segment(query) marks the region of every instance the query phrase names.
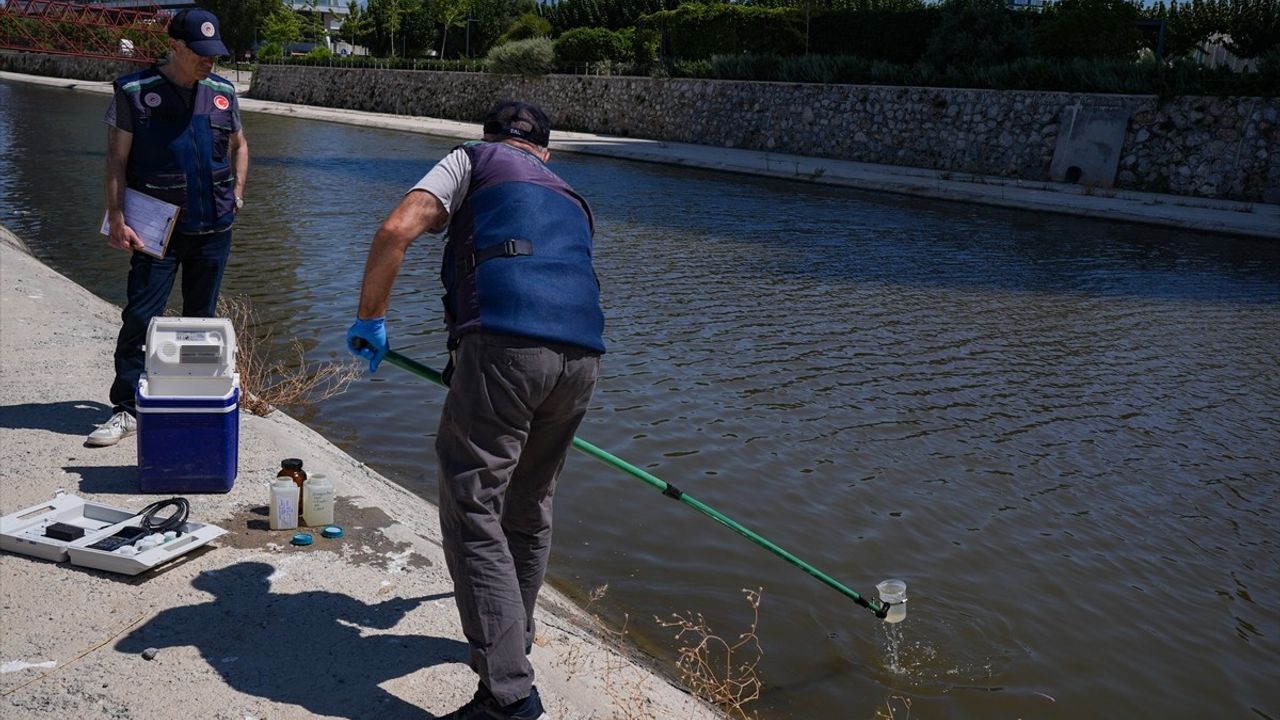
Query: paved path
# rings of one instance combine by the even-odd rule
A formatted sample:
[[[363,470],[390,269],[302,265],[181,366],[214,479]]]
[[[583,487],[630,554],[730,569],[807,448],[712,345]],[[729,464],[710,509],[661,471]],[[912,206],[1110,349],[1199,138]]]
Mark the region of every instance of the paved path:
[[[388,720],[434,718],[466,702],[475,690],[441,552],[436,508],[352,459],[319,435],[279,411],[265,418],[241,414],[238,481],[226,495],[190,495],[193,521],[224,527],[229,534],[158,571],[132,578],[0,552],[0,718],[39,720],[129,718],[134,720],[343,718]],[[109,448],[85,448],[83,438],[104,417],[119,310],[33,259],[7,230],[0,231],[0,515],[47,502],[58,488],[101,504],[136,510],[164,496],[138,494],[135,440]],[[594,640],[583,612],[549,587],[543,594],[532,661],[551,717],[560,720],[627,718],[710,720],[715,715],[611,645]],[[310,471],[327,470],[339,490],[335,521],[345,527],[346,537],[301,548],[288,544],[293,531],[269,531],[265,511],[269,483],[284,457],[302,457]],[[150,662],[141,654],[150,647],[159,651]]]

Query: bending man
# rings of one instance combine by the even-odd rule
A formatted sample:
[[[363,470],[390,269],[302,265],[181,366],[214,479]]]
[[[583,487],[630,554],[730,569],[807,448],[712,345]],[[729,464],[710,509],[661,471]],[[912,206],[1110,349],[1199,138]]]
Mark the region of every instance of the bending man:
[[[488,112],[483,140],[453,150],[408,192],[375,234],[366,264],[357,318],[347,337],[351,351],[368,358],[373,372],[388,350],[384,319],[392,287],[408,246],[423,233],[449,230],[441,270],[452,361],[445,374],[450,384],[436,440],[443,544],[473,668],[480,678],[474,699],[445,718],[456,720],[533,720],[545,717],[527,656],[533,639],[535,602],[545,575],[551,541],[553,492],[573,437],[587,409],[598,376],[603,344],[603,319],[592,261],[593,220],[588,203],[546,167],[550,124],[541,109],[524,103],[502,102]]]

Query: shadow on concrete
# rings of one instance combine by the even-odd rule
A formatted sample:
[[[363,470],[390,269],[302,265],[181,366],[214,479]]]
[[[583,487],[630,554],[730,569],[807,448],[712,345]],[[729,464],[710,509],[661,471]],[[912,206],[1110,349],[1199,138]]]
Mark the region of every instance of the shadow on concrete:
[[[77,401],[63,401],[65,402],[17,404],[0,407],[0,428],[15,429],[39,429],[67,435],[86,436],[99,424],[105,422],[110,416],[111,406],[99,402]]]
[[[165,648],[192,646],[234,690],[277,702],[297,705],[316,715],[326,717],[432,720],[435,716],[380,688],[380,684],[437,664],[466,661],[467,644],[446,638],[384,634],[362,635],[364,629],[388,630],[422,603],[452,596],[452,592],[413,598],[393,598],[371,605],[340,592],[314,591],[289,594],[271,592],[269,578],[277,569],[262,562],[241,562],[223,569],[202,572],[192,585],[215,596],[211,602],[167,609],[117,642],[115,650],[136,656],[151,647],[159,650],[154,662],[165,662]],[[145,662],[140,656],[123,662]]]
[[[140,491],[138,468],[134,465],[103,465],[99,466],[66,466],[62,468],[66,473],[80,476],[79,492],[87,494],[118,494],[139,495]]]

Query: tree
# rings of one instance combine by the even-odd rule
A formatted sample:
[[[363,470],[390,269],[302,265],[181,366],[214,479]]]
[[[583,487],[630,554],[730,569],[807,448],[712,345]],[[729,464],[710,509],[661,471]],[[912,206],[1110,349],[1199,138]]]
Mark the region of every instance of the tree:
[[[276,10],[264,19],[262,26],[262,36],[267,42],[275,44],[283,49],[287,49],[289,45],[301,39],[302,35],[302,21],[298,14],[281,3],[278,3]]]
[[[673,10],[679,4],[678,0],[563,0],[559,3],[539,5],[538,12],[550,21],[554,31],[558,34],[577,27],[603,27],[614,30],[636,25],[640,17],[665,10]]]
[[[1166,53],[1169,57],[1183,57],[1200,47],[1213,35],[1227,32],[1228,24],[1225,13],[1219,11],[1219,2],[1196,0],[1184,3],[1173,0],[1167,7],[1162,1],[1154,9],[1150,16],[1166,21],[1165,43]]]
[[[348,5],[349,12],[338,32],[339,39],[354,46],[367,44],[367,38],[372,26],[370,19],[355,0],[351,0]]]
[[[1228,23],[1228,38],[1226,45],[1231,52],[1241,58],[1257,58],[1269,52],[1280,51],[1280,0],[1235,0],[1230,5]]]
[[[528,15],[536,19],[536,3],[532,0],[473,0],[468,17],[467,41],[463,44],[469,47],[469,54],[473,57],[485,55],[491,47],[498,43],[503,35],[521,15]],[[550,35],[549,31],[540,34]]]
[[[370,48],[375,55],[386,56],[395,54],[396,35],[400,28],[402,12],[399,0],[368,0],[366,11],[371,26],[368,38]]]
[[[459,26],[466,17],[471,7],[472,0],[431,0],[431,12],[435,20],[443,26],[443,31],[441,36],[440,57],[444,57],[449,28]]]
[[[301,20],[300,25],[303,39],[316,43],[325,44],[328,34],[324,26],[323,16],[318,6],[320,0],[303,0],[304,9],[297,12]]]
[[[1033,37],[1033,47],[1037,55],[1054,58],[1085,58],[1094,59],[1134,57],[1144,42],[1137,25],[1140,14],[1138,6],[1125,0],[1061,0],[1045,9],[1043,21],[1035,30]]]
[[[1026,55],[1028,48],[1028,34],[1018,15],[1007,7],[1004,0],[948,0],[942,5],[940,23],[930,37],[924,59],[938,69],[959,66],[985,66],[1006,63]]]
[[[409,7],[402,7],[402,15],[400,32],[401,38],[400,44],[406,56],[422,56],[432,49],[437,35],[437,26],[428,6],[419,0],[407,0]]]
[[[258,38],[257,34],[266,19],[283,6],[281,0],[200,0],[199,6],[215,14],[219,19],[222,39],[235,58],[243,57],[245,52],[250,49]]]

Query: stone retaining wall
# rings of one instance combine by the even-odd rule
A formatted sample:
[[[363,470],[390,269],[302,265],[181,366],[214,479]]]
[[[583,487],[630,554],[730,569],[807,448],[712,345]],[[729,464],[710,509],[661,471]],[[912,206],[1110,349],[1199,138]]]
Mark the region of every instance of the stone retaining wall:
[[[1064,110],[1072,106],[1125,107],[1131,113],[1115,181],[1117,188],[1278,203],[1280,195],[1280,99],[1183,97],[1161,102],[1156,97],[932,88],[803,84],[616,77],[556,76],[533,78],[486,74],[291,66],[260,66],[253,77],[253,98],[370,111],[476,121],[492,101],[503,96],[524,99],[545,107],[558,129],[768,151],[1047,181]]]
[[[1163,101],[1147,96],[876,86],[832,85],[618,77],[554,76],[531,78],[493,74],[260,65],[254,73],[251,96],[260,99],[338,108],[475,121],[496,98],[509,97],[536,102],[547,110],[558,129],[702,144],[1033,180],[1048,180],[1061,122],[1070,107],[1124,107],[1130,118],[1119,156],[1115,188],[1280,204],[1280,98],[1179,97]],[[0,69],[32,74],[106,80],[137,68],[133,64],[33,54],[0,53]]]
[[[131,62],[33,53],[0,51],[0,71],[5,71],[30,75],[71,78],[80,80],[99,81],[110,81],[116,77],[142,69],[145,65]]]

